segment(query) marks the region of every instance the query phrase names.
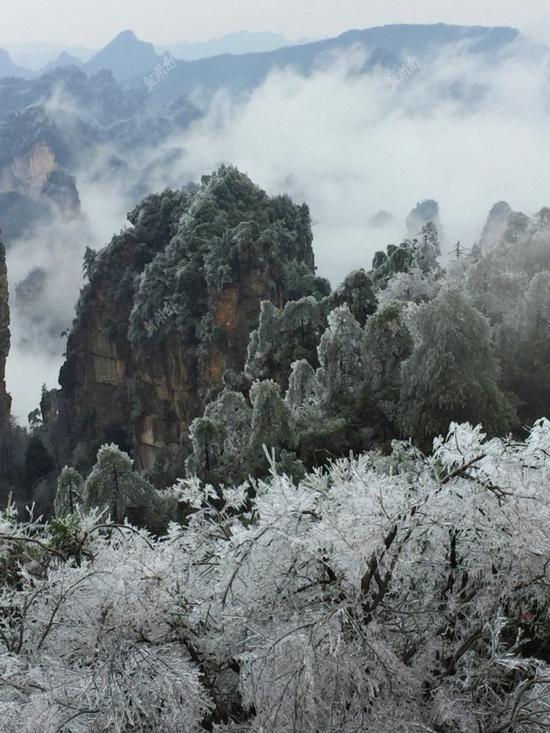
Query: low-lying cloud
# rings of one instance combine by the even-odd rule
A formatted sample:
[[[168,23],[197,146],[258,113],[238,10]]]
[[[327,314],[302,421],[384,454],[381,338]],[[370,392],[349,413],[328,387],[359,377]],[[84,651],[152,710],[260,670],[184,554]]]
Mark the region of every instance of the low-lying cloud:
[[[497,200],[507,199],[514,209],[531,213],[550,203],[550,147],[547,142],[550,117],[550,67],[548,53],[520,43],[495,63],[458,47],[430,61],[405,60],[397,75],[383,71],[369,76],[359,73],[361,54],[347,54],[306,77],[290,69],[273,73],[263,85],[244,98],[219,93],[205,116],[185,132],[154,141],[152,146],[122,155],[124,166],[117,171],[106,163],[118,151],[104,148],[91,156],[76,177],[87,224],[85,230],[61,219],[49,224],[48,237],[41,231],[12,247],[9,258],[11,288],[47,258],[52,279],[44,307],[70,325],[79,285],[83,246],[104,244],[125,224],[125,214],[143,192],[181,186],[224,163],[236,164],[271,194],[286,192],[296,201],[309,203],[314,224],[314,246],[319,271],[336,285],[351,269],[370,266],[375,251],[404,237],[406,216],[416,203],[430,197],[439,201],[448,246],[460,239],[466,249],[478,238],[491,205]],[[60,338],[58,352],[47,357],[38,340],[35,348],[21,348],[23,324],[14,316],[14,347],[8,367],[8,377],[16,414],[21,416],[37,405],[43,381],[54,387],[65,344]]]
[[[395,77],[382,73],[372,76],[358,75],[354,60],[342,61],[307,78],[288,70],[274,75],[243,104],[219,95],[208,117],[196,124],[185,140],[187,168],[195,175],[224,161],[236,164],[272,193],[284,190],[292,196],[309,203],[315,223],[315,251],[320,272],[337,283],[351,268],[370,265],[373,252],[404,235],[404,218],[417,201],[427,198],[437,198],[449,240],[461,239],[468,247],[477,238],[491,204],[505,198],[515,207],[530,212],[550,202],[550,147],[547,142],[550,98],[548,57],[521,45],[494,67],[488,66],[482,58],[462,53],[462,48],[423,65],[413,76],[395,85]],[[393,213],[395,222],[383,227],[369,227],[369,220],[381,210]]]

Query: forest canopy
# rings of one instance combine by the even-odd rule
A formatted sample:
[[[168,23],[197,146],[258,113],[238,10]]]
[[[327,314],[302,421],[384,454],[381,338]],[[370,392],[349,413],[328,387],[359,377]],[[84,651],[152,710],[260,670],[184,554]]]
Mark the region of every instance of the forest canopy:
[[[1,514],[0,712],[4,731],[183,731],[351,733],[360,730],[408,733],[412,730],[534,733],[550,727],[550,662],[548,558],[550,554],[548,478],[550,467],[550,422],[538,421],[524,443],[487,438],[478,426],[452,424],[446,438],[438,438],[429,457],[405,442],[395,442],[388,456],[377,452],[337,460],[295,482],[277,471],[273,458],[269,479],[220,489],[191,478],[178,482],[171,491],[173,500],[186,510],[183,523],[171,523],[166,536],[158,537],[127,524],[109,522],[105,511],[85,506],[105,503],[98,479],[99,467],[118,467],[121,495],[132,497],[144,487],[131,472],[129,458],[113,447],[103,449],[99,464],[83,486],[79,477],[66,472],[58,493],[61,507],[72,491],[74,504],[46,525],[17,519],[12,509]]]
[[[437,223],[424,220],[415,235],[376,253],[372,266],[351,272],[335,290],[315,272],[309,209],[284,197],[270,197],[236,169],[225,166],[196,185],[147,197],[129,216],[130,226],[100,252],[86,251],[85,277],[58,390],[45,390],[28,432],[3,415],[1,489],[10,499],[0,513],[0,717],[3,730],[78,733],[91,730],[348,733],[356,732],[535,733],[550,730],[549,534],[550,378],[550,217],[547,209],[530,219],[504,205],[494,206],[480,241],[468,252],[459,243],[444,256]],[[438,208],[426,201],[409,220]]]

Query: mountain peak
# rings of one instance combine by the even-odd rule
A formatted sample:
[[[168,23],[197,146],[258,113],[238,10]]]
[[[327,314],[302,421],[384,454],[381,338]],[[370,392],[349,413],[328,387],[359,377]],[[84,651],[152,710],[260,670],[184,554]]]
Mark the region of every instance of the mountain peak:
[[[108,45],[130,42],[137,43],[142,43],[137,37],[133,30],[129,29],[120,32]]]
[[[94,74],[103,69],[109,70],[118,81],[131,79],[150,72],[159,62],[160,58],[152,44],[138,39],[133,30],[124,30],[92,58],[90,62],[85,67],[89,74]]]
[[[62,51],[56,58],[51,61],[44,67],[44,71],[48,71],[69,66],[82,66],[82,60],[70,54],[66,51]]]

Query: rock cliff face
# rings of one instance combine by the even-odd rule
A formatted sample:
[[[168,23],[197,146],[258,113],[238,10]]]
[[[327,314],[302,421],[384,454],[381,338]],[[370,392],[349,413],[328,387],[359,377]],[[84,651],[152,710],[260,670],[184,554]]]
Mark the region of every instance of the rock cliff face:
[[[11,399],[6,391],[5,376],[5,367],[10,345],[9,314],[8,288],[6,262],[4,246],[0,240],[0,425],[4,422],[9,415],[11,403]]]
[[[77,317],[68,341],[67,360],[60,373],[57,425],[66,444],[63,452],[78,466],[91,463],[99,443],[111,440],[133,452],[140,468],[151,468],[164,447],[185,444],[190,422],[201,413],[206,402],[220,390],[225,370],[243,370],[249,335],[258,321],[260,301],[267,299],[280,306],[297,293],[306,295],[316,290],[309,212],[306,206],[296,206],[286,197],[270,198],[236,169],[224,167],[196,188],[148,197],[129,217],[134,227],[113,238],[108,248],[86,259],[90,282],[82,291]]]
[[[45,183],[48,177],[56,168],[56,160],[55,153],[45,144],[37,143],[28,154],[20,158],[16,158],[12,164],[10,172],[11,176],[11,188],[21,193],[27,194],[39,191]]]

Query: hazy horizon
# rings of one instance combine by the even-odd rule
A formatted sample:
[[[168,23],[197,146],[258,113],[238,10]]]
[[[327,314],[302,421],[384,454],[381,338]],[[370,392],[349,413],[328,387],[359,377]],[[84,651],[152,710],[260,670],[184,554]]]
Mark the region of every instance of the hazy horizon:
[[[550,9],[542,10],[539,2],[527,0],[519,6],[509,0],[502,0],[497,7],[466,0],[458,8],[453,0],[441,0],[435,9],[431,0],[421,0],[412,6],[405,0],[366,2],[362,0],[344,0],[335,6],[315,8],[315,13],[311,13],[311,2],[307,0],[282,0],[278,2],[258,3],[251,0],[240,0],[229,5],[222,0],[192,1],[183,6],[175,0],[159,0],[154,3],[141,3],[139,7],[129,0],[122,0],[115,5],[81,0],[76,14],[69,0],[52,0],[47,5],[36,1],[3,0],[3,26],[0,36],[0,46],[23,43],[53,42],[72,46],[79,45],[95,48],[103,46],[121,31],[131,28],[139,37],[161,46],[183,40],[198,42],[240,31],[282,33],[290,39],[334,36],[351,28],[360,28],[399,23],[443,23],[469,25],[509,25],[540,39],[546,34],[545,23],[550,17]]]

